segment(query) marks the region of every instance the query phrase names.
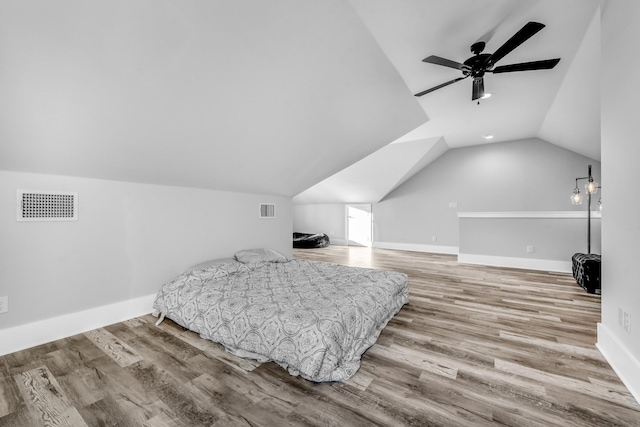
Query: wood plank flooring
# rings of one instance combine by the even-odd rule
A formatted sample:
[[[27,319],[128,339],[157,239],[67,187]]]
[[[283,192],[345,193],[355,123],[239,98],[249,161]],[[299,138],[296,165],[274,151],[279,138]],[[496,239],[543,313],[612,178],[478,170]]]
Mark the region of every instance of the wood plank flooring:
[[[207,341],[167,320],[156,328],[154,316],[145,316],[5,356],[0,357],[0,426],[339,426],[640,426],[640,408],[595,347],[597,323],[600,319],[600,297],[585,293],[569,275],[458,264],[454,256],[353,247],[331,246],[323,249],[294,250],[295,257],[405,272],[409,276],[410,301],[386,327],[376,344],[364,354],[360,371],[346,383],[317,384],[292,376],[274,363],[263,364],[233,356],[217,344]]]

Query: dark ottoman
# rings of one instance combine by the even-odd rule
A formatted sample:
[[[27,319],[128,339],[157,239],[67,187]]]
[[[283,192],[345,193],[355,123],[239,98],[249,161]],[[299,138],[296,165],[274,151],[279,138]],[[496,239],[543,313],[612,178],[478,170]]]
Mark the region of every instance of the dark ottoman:
[[[576,253],[572,258],[572,266],[573,276],[579,285],[587,291],[588,293],[601,294],[601,285],[600,281],[601,269],[601,255]]]

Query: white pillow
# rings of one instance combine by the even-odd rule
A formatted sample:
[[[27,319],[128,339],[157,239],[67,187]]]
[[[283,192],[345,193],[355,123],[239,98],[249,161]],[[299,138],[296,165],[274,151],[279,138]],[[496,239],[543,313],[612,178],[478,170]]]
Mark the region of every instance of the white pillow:
[[[247,264],[251,263],[266,262],[288,262],[291,260],[283,255],[272,249],[264,248],[258,249],[246,249],[236,252],[234,256],[237,261]]]
[[[218,259],[206,261],[189,267],[183,272],[186,273],[196,270],[202,270],[211,267],[229,263],[233,263],[238,262],[232,258],[224,258],[222,259]]]

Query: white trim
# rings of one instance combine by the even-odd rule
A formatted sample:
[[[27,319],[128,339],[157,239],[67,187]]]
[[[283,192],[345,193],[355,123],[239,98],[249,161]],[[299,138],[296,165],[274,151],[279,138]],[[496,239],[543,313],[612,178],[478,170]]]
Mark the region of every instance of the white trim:
[[[442,254],[458,254],[458,247],[450,246],[430,245],[418,244],[404,243],[382,242],[373,242],[373,247],[376,248],[399,250],[413,251],[418,252],[437,253]]]
[[[458,212],[458,218],[527,218],[562,219],[587,218],[587,211],[534,211],[532,212]],[[601,212],[597,211],[591,211],[591,219],[601,219]]]
[[[155,294],[85,310],[57,317],[39,321],[6,329],[0,330],[0,356],[36,346],[123,321],[151,313]]]
[[[629,350],[611,331],[608,327],[601,323],[597,323],[597,341],[596,346],[637,402],[640,403],[640,362]]]
[[[467,254],[458,254],[458,263],[475,264],[502,267],[516,268],[559,272],[568,273],[572,272],[572,261],[551,260],[528,258],[521,258],[498,256],[485,255]]]
[[[348,246],[348,242],[346,239],[342,239],[334,238],[330,237],[330,245],[347,246]]]

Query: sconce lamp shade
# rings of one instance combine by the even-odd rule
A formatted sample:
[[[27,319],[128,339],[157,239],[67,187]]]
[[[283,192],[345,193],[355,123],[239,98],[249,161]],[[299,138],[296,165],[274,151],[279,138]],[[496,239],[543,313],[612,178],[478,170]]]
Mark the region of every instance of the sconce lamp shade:
[[[581,205],[583,200],[583,199],[582,195],[577,187],[574,190],[572,195],[571,196],[571,203],[574,205]]]
[[[589,181],[586,185],[585,183],[585,191],[590,194],[596,194],[598,191],[599,186],[597,182],[593,181]]]

